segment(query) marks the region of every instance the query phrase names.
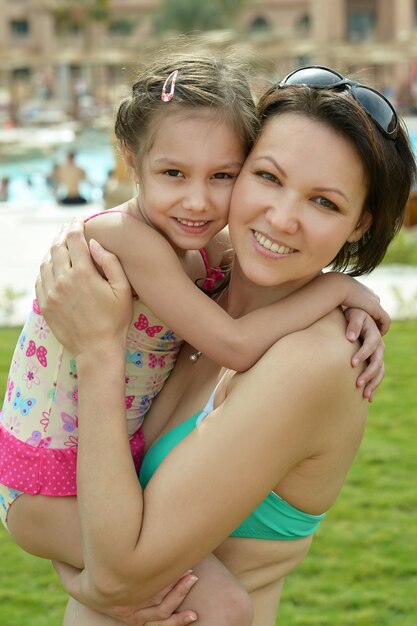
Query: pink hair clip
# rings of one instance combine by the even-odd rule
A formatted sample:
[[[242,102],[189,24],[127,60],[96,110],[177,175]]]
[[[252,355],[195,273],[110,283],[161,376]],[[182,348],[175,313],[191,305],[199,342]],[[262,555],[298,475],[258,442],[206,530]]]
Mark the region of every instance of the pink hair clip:
[[[170,102],[174,95],[176,81],[178,74],[178,70],[175,70],[168,76],[162,88],[161,99],[164,102]],[[168,92],[167,90],[170,83],[170,89]]]

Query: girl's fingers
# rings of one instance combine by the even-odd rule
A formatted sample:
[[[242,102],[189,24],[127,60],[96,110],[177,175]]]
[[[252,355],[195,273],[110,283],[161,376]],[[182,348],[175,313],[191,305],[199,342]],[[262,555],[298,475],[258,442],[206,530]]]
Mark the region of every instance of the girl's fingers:
[[[345,310],[345,316],[348,323],[346,330],[346,336],[349,341],[355,341],[359,338],[364,324],[367,317],[367,314],[361,309],[350,308]]]
[[[384,376],[384,362],[383,358],[385,346],[382,343],[373,354],[366,369],[358,376],[357,383],[358,387],[363,387],[363,393],[364,397],[370,400],[370,396],[373,396],[374,392],[381,382]]]

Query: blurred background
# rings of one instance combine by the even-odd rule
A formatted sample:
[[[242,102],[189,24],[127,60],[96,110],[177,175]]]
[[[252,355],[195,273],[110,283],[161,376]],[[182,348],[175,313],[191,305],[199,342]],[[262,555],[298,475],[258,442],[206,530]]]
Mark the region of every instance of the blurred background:
[[[382,91],[393,101],[407,122],[413,141],[417,147],[417,61],[417,0],[0,0],[0,324],[20,324],[27,311],[39,262],[61,223],[76,215],[83,216],[114,205],[130,196],[132,188],[123,165],[119,162],[112,138],[113,114],[118,102],[127,92],[137,66],[150,55],[158,54],[161,47],[202,46],[218,51],[234,48],[253,68],[254,96],[269,83],[283,76],[296,66],[307,64],[330,65]],[[379,268],[369,284],[381,293],[383,302],[395,317],[417,315],[416,239],[417,205],[412,192],[404,229],[386,261],[403,264],[399,270]],[[80,194],[87,204],[63,207],[62,190],[55,174],[70,152],[74,153],[74,162],[86,174],[80,185]]]

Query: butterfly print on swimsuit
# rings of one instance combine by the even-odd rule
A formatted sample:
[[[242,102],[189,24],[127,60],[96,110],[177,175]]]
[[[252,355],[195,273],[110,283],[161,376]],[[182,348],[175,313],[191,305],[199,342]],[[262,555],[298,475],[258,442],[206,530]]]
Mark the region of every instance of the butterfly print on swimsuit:
[[[42,435],[40,431],[33,431],[31,437],[29,437],[26,441],[27,444],[37,448],[48,448],[50,445],[52,440],[51,437],[42,438]]]
[[[70,373],[69,371],[70,376],[77,380],[78,377],[76,371],[76,363],[74,359],[73,358],[70,362]]]
[[[19,409],[22,416],[27,416],[36,403],[36,398],[24,398],[21,391],[18,386],[16,389],[14,401],[13,401],[12,405],[15,410]]]
[[[143,353],[139,351],[135,351],[134,353],[129,352],[129,350],[126,350],[126,363],[133,363],[136,367],[141,368],[143,367]]]
[[[134,327],[138,330],[145,330],[146,334],[150,337],[154,337],[156,333],[160,333],[163,329],[163,326],[157,325],[153,326],[149,326],[149,322],[147,316],[141,313],[138,317],[138,320],[134,323]]]
[[[133,402],[135,398],[135,396],[133,395],[129,395],[125,397],[125,406],[127,410],[131,409],[133,406]]]
[[[161,368],[165,367],[165,363],[166,355],[160,356],[159,357],[154,354],[150,353],[152,354],[149,354],[149,366],[152,370],[159,366]]]
[[[47,349],[41,345],[37,347],[34,341],[30,339],[28,347],[26,351],[26,356],[30,357],[36,355],[37,358],[40,364],[45,368],[47,367]]]
[[[73,432],[78,426],[78,420],[77,416],[74,417],[70,415],[65,412],[60,412],[60,416],[63,422],[63,429],[67,432]]]

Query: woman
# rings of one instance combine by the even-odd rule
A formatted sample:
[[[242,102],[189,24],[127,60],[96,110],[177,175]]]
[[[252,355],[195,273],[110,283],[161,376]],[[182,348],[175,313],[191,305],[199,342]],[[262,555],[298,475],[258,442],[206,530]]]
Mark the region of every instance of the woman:
[[[43,311],[57,336],[77,355],[80,415],[79,500],[86,568],[80,573],[62,570],[68,590],[82,602],[95,606],[139,603],[175,579],[212,551],[242,583],[251,596],[255,626],[273,625],[284,578],[306,556],[316,527],[337,496],[362,439],[368,410],[349,364],[353,347],[344,340],[345,320],[338,309],[309,328],[280,340],[246,373],[223,372],[204,355],[194,364],[192,348],[183,348],[176,369],[154,406],[144,431],[148,445],[164,434],[145,458],[141,479],[147,486],[142,494],[128,451],[124,418],[123,385],[115,392],[114,380],[123,380],[125,331],[129,320],[128,287],[117,271],[117,263],[92,243],[93,255],[111,280],[111,289],[91,271],[79,232],[72,233],[66,246],[55,247],[52,266],[45,264],[37,293]],[[380,261],[400,224],[416,168],[408,140],[391,105],[379,93],[348,80],[328,68],[306,68],[297,70],[265,94],[258,105],[263,129],[234,187],[229,225],[236,256],[229,287],[220,297],[220,304],[235,318],[288,295],[312,279],[333,261],[338,270],[349,265],[355,275],[371,271]],[[91,288],[103,296],[98,309],[88,297]],[[214,389],[213,404],[202,411]]]

